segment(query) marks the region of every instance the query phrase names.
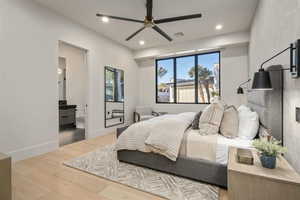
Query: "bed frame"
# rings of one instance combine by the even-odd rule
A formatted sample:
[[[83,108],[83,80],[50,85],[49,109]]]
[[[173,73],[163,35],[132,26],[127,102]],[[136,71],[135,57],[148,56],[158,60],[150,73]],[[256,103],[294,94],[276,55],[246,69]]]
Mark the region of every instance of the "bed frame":
[[[119,150],[117,153],[118,161],[124,162],[152,169],[183,177],[215,185],[223,188],[227,188],[227,167],[228,166],[206,160],[197,159],[199,160],[178,157],[177,162],[174,162],[161,155],[152,153],[146,153],[138,151],[124,150]],[[248,99],[249,99],[248,106],[250,107],[259,114],[261,122],[264,127],[272,129],[272,135],[279,140],[283,140],[282,133],[282,75],[281,66],[272,66],[268,68],[270,72],[272,82],[274,90],[270,91],[259,91],[250,93]],[[117,138],[124,131],[127,127],[117,128]]]
[[[227,187],[227,166],[206,160],[198,160],[178,157],[176,162],[172,161],[165,157],[158,154],[152,153],[146,153],[138,151],[124,150],[119,150],[117,153],[118,160],[124,162],[156,170],[169,173],[175,175],[191,179],[208,183],[216,185],[225,188]],[[122,128],[117,128],[117,136],[119,136],[127,127]]]

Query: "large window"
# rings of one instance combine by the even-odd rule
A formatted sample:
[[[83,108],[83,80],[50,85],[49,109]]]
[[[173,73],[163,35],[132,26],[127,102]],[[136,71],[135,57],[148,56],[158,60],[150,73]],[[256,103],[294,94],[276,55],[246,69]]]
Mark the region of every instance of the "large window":
[[[173,103],[175,102],[174,93],[174,60],[172,59],[166,59],[162,60],[158,60],[157,63],[156,70],[157,90],[157,101],[163,103]]]
[[[156,60],[156,103],[193,103],[206,104],[210,103],[212,97],[220,95],[220,52],[212,52],[210,53],[200,54],[188,56],[169,58]]]

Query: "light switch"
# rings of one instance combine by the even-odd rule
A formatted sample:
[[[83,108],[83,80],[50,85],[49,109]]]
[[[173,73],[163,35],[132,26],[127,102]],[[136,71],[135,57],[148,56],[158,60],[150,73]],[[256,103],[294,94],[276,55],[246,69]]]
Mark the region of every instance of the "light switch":
[[[298,107],[296,107],[296,121],[300,123],[300,108]]]

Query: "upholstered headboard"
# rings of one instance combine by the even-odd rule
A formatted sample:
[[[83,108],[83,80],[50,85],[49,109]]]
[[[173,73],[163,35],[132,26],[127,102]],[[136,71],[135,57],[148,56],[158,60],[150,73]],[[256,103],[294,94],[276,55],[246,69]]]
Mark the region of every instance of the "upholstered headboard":
[[[282,68],[279,64],[275,66],[271,66],[266,70],[270,71],[271,81],[274,90],[266,91],[251,91],[248,95],[248,106],[253,110],[257,112],[260,118],[260,121],[263,126],[268,129],[271,129],[272,136],[279,140],[283,141],[283,96],[283,75]]]

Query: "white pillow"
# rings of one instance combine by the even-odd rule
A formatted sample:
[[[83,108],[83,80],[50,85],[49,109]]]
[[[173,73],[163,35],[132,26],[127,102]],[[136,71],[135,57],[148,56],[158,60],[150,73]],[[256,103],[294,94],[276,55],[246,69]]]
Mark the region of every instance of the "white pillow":
[[[244,105],[243,105],[238,108],[239,124],[239,129],[238,134],[239,138],[248,140],[252,140],[257,135],[259,127],[259,117],[257,113],[252,111],[251,110],[251,109]]]

